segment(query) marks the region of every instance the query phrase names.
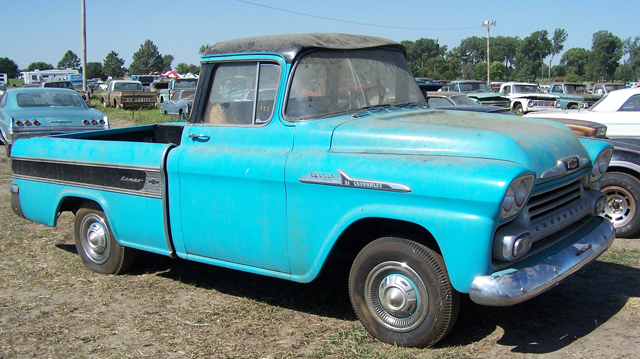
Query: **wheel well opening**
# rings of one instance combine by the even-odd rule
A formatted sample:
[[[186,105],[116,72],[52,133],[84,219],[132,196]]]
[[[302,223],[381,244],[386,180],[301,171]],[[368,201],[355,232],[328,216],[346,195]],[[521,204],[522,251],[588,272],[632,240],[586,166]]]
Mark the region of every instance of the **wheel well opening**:
[[[607,173],[613,172],[617,172],[624,173],[637,179],[640,181],[640,173],[632,169],[623,167],[611,166],[607,169]]]
[[[86,207],[98,210],[102,210],[101,206],[96,202],[92,200],[89,200],[85,198],[75,197],[67,197],[61,202],[58,211],[58,215],[63,212],[68,211],[72,212],[74,215],[81,208]]]
[[[429,231],[423,227],[414,223],[405,221],[382,218],[364,218],[350,225],[340,236],[334,248],[335,251],[354,257],[358,254],[363,247],[374,240],[383,237],[403,237],[417,242],[426,246],[440,254],[440,249],[435,239]]]

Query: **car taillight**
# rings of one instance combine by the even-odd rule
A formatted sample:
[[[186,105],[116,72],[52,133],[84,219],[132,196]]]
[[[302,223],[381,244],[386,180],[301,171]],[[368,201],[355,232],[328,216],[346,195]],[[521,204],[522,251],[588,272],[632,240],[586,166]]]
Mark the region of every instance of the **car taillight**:
[[[92,125],[96,125],[97,123],[98,122],[94,119],[91,119],[90,121]]]
[[[34,119],[33,121],[33,125],[38,126],[42,125],[41,124],[39,121]]]
[[[15,124],[18,126],[23,126],[23,124],[20,120],[16,120]]]
[[[27,126],[31,126],[32,124],[29,120],[25,120],[24,124]]]
[[[99,122],[102,126],[103,125],[106,123],[104,119],[100,119]]]
[[[86,119],[83,119],[82,122],[83,124],[88,125],[89,123],[90,122]]]

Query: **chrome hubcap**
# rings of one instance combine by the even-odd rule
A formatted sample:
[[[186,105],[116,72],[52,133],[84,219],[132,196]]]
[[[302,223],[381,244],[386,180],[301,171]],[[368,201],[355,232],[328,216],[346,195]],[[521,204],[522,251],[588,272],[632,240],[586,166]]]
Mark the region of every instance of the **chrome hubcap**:
[[[629,191],[621,187],[614,186],[603,189],[603,191],[606,197],[606,205],[604,211],[603,216],[611,221],[615,227],[625,226],[634,216],[636,207],[634,198]]]
[[[90,260],[97,264],[103,264],[108,260],[109,252],[109,234],[106,229],[106,225],[100,216],[94,214],[90,214],[83,219],[80,230],[81,242],[84,250]]]
[[[367,307],[378,322],[389,329],[400,332],[407,332],[419,326],[424,320],[428,311],[428,295],[425,285],[415,271],[402,262],[384,262],[373,268],[366,279],[365,286]]]

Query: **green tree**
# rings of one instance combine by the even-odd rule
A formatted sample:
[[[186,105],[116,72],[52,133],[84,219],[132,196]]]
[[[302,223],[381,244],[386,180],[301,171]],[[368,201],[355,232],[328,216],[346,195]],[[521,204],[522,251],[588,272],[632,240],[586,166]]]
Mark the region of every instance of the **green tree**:
[[[26,71],[41,70],[47,70],[54,69],[53,65],[43,62],[32,62],[34,63],[30,63],[26,70]]]
[[[16,78],[20,72],[19,69],[18,65],[12,60],[6,57],[2,58],[0,58],[0,73],[6,73],[8,78]]]
[[[617,81],[621,81],[624,83],[635,81],[637,78],[636,74],[633,70],[632,65],[628,62],[627,62],[619,66],[618,67],[614,75],[614,80]]]
[[[427,61],[432,58],[444,56],[447,50],[447,46],[443,46],[439,45],[438,40],[435,40],[426,38],[422,38],[415,41],[415,42],[406,40],[401,42],[407,50],[407,59],[414,74],[419,74],[426,73],[428,69],[423,69],[426,65]]]
[[[188,73],[199,74],[201,69],[200,66],[192,64],[190,64],[188,68]]]
[[[503,81],[507,79],[505,77],[506,67],[502,62],[498,61],[493,61],[490,66],[490,70],[491,78],[497,81]]]
[[[481,80],[486,81],[487,79],[487,64],[484,62],[480,62],[475,65],[475,79],[477,80]]]
[[[636,81],[640,76],[640,36],[636,36],[633,40],[631,37],[624,41],[624,51],[629,57],[627,62],[631,68],[635,76]]]
[[[80,66],[80,62],[81,62],[77,55],[70,50],[68,50],[64,55],[62,59],[58,62],[57,68],[60,69],[68,69],[66,68],[74,69],[78,69]]]
[[[585,75],[590,56],[590,51],[583,48],[579,48],[575,47],[577,48],[572,48],[563,53],[560,64],[566,68],[566,74],[573,74],[577,75],[581,77]]]
[[[514,68],[518,49],[522,40],[517,37],[511,37],[499,36],[490,39],[490,46],[492,65],[493,67],[493,61],[500,61],[504,66],[504,70],[503,74],[504,78],[509,78]]]
[[[85,76],[86,74],[87,79],[97,78],[106,79],[106,78],[103,72],[103,68],[102,63],[98,62],[88,62],[86,67],[86,71]]]
[[[202,55],[205,55],[208,48],[213,45],[208,44],[204,44],[200,46],[198,53]]]
[[[552,52],[552,43],[548,36],[548,32],[545,30],[540,30],[534,32],[523,40],[519,49],[519,52],[522,56],[521,62],[523,66],[530,67],[530,63],[539,61],[541,72],[541,80],[544,80],[544,64],[543,60]],[[535,74],[533,78],[535,80]]]
[[[133,61],[129,68],[129,74],[146,74],[157,71],[162,72],[164,65],[162,56],[159,52],[157,47],[151,40],[147,39],[140,47],[138,51],[133,54]]]
[[[172,71],[172,67],[171,65],[174,59],[174,56],[169,54],[162,56],[163,66],[162,72]]]
[[[464,65],[470,63],[474,65],[480,62],[486,61],[486,46],[487,48],[486,38],[476,37],[478,36],[474,36],[463,39],[460,44],[460,45],[452,50],[452,53],[461,60]]]
[[[568,39],[568,34],[565,30],[560,28],[556,28],[553,36],[551,40],[552,44],[551,49],[551,54],[550,52],[551,57],[549,63],[549,78],[551,78],[551,71],[552,63],[554,56],[558,54],[562,51],[564,47],[564,42]]]
[[[185,63],[178,63],[175,68],[175,71],[179,74],[184,74],[188,72],[188,69],[189,65]]]
[[[605,30],[601,30],[593,34],[591,53],[587,70],[588,77],[592,80],[612,80],[623,54],[624,44],[620,38]]]
[[[180,74],[193,73],[199,73],[200,70],[199,66],[190,64],[182,63],[180,63],[176,66],[175,71]]]
[[[434,79],[445,80],[453,80],[457,78],[460,70],[460,66],[459,59],[455,58],[438,56],[429,59],[426,63],[424,68],[425,72],[419,75]]]
[[[124,66],[125,61],[117,56],[120,56],[115,51],[111,51],[105,58],[103,62],[103,75],[107,77],[119,78],[123,77],[127,70]]]

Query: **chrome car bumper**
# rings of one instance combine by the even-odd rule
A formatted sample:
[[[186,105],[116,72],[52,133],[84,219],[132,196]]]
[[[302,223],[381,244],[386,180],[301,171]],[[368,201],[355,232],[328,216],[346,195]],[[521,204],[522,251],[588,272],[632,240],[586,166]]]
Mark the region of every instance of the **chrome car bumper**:
[[[511,272],[503,271],[493,275],[476,277],[471,286],[470,297],[475,303],[491,306],[506,306],[520,303],[536,296],[553,287],[567,277],[593,261],[607,249],[613,242],[615,238],[615,229],[608,220],[604,220],[590,232],[572,245],[532,266],[524,268]]]

